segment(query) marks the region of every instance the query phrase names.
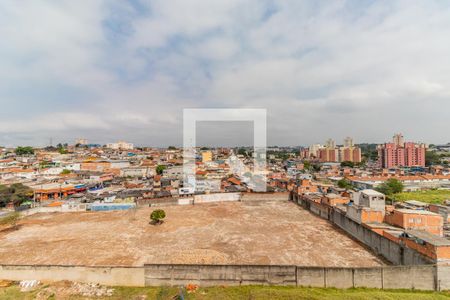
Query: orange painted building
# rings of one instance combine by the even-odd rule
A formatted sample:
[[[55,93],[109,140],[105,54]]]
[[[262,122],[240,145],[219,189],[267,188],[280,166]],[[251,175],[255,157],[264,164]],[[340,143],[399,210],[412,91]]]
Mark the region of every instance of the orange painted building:
[[[361,222],[364,223],[382,223],[384,219],[384,213],[385,212],[376,210],[368,209],[363,209],[361,215]]]
[[[58,199],[65,198],[72,194],[74,194],[81,191],[85,191],[86,189],[87,188],[83,187],[78,188],[74,186],[70,185],[69,186],[53,187],[48,187],[37,189],[34,190],[35,199],[38,201],[53,199]]]
[[[321,203],[331,206],[335,206],[338,204],[347,204],[351,201],[349,200],[351,199],[334,194],[328,194],[324,196],[323,196],[321,201],[323,202]]]
[[[305,179],[304,181],[303,179],[298,187],[298,194],[311,193],[316,193],[318,192],[318,188],[315,184],[314,186],[311,181]]]
[[[324,149],[319,149],[318,152],[319,161],[322,162],[337,162],[338,160],[338,150],[334,148],[322,148]]]
[[[392,225],[400,227],[407,230],[414,229],[419,230],[423,230],[436,235],[441,236],[443,235],[443,219],[441,215],[428,211],[417,210],[403,209],[395,209],[392,213],[385,216],[385,222]]]
[[[358,147],[341,147],[339,150],[340,157],[340,161],[349,161],[357,163],[361,162],[361,149]]]

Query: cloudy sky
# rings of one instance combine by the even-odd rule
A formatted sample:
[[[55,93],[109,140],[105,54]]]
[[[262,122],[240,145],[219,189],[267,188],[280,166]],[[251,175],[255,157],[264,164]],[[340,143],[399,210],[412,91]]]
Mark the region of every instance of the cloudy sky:
[[[403,132],[407,139],[435,143],[450,142],[450,1],[440,1],[372,1],[360,0],[350,1],[188,0],[134,1],[70,0],[27,1],[1,0],[0,5],[0,145],[47,145],[49,140],[73,143],[77,137],[84,137],[93,142],[103,143],[123,139],[139,145],[182,145],[182,112],[184,108],[267,108],[268,142],[273,145],[305,145],[333,138],[340,142],[347,135],[354,137],[356,142],[384,142],[396,132]],[[209,131],[202,127],[202,135],[222,135],[235,143],[246,143],[250,134],[239,125],[227,127],[223,124]]]

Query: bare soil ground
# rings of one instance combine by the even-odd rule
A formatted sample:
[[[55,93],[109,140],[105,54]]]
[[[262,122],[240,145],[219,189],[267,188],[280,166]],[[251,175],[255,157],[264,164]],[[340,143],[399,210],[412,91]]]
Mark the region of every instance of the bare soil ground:
[[[179,263],[226,264],[287,264],[307,266],[375,266],[383,264],[376,256],[343,233],[337,230],[328,222],[315,216],[290,202],[264,202],[249,203],[226,203],[204,204],[192,206],[172,206],[163,208],[166,212],[166,221],[161,225],[149,225],[149,218],[152,208],[143,208],[133,211],[36,214],[21,220],[17,230],[0,230],[0,264],[49,264],[72,265],[128,265],[137,266],[147,263]]]

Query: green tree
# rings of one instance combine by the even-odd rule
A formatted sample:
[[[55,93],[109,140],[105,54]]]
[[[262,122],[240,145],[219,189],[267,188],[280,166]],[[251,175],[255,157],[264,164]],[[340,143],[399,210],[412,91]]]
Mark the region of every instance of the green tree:
[[[353,162],[349,161],[345,161],[341,162],[341,167],[349,167],[353,168],[355,165]]]
[[[338,187],[341,188],[349,189],[353,188],[353,186],[349,180],[345,178],[342,179],[337,182]]]
[[[312,168],[311,162],[307,161],[303,161],[304,169],[309,170]]]
[[[376,161],[378,158],[377,144],[367,144],[365,143],[361,144],[356,145],[358,146],[361,148],[362,156],[363,157],[367,159],[365,160],[372,161]]]
[[[68,153],[67,146],[68,148],[68,144],[67,143],[63,144],[59,143],[57,145],[57,151],[61,154],[66,154]]]
[[[167,167],[164,165],[158,165],[156,168],[156,173],[159,175],[161,175],[163,172]]]
[[[169,145],[168,150],[176,150],[176,147],[174,146],[170,146]]]
[[[32,189],[20,183],[16,183],[9,186],[0,185],[0,207],[5,207],[9,202],[13,202],[15,206],[19,206],[22,202],[27,201],[31,199],[33,195]]]
[[[164,217],[165,219],[166,214],[164,210],[160,209],[157,209],[153,211],[150,216],[151,222],[156,225],[164,223],[163,222]]]
[[[71,171],[67,169],[63,169],[61,173],[61,175],[66,175],[71,173]]]
[[[238,155],[242,155],[246,157],[248,156],[247,150],[244,148],[239,148],[237,152]]]
[[[441,160],[439,155],[432,151],[426,151],[425,158],[425,162],[426,166],[436,165],[440,164]]]
[[[48,168],[51,164],[51,162],[49,161],[44,160],[39,162],[39,167],[42,168]]]
[[[2,218],[0,220],[0,225],[8,225],[15,229],[17,228],[17,223],[20,218],[20,214],[17,212],[13,212]]]
[[[400,181],[394,178],[390,178],[379,186],[377,188],[378,191],[386,195],[390,196],[394,194],[400,193],[403,191],[404,187],[403,183]]]
[[[34,154],[34,150],[31,146],[21,147],[20,146],[15,149],[16,156],[17,155],[21,156],[24,155],[32,155]]]
[[[367,159],[365,158],[363,158],[361,162],[355,163],[355,166],[358,167],[365,167],[367,163]]]
[[[312,167],[315,172],[319,172],[321,168],[321,165],[316,163],[312,164]]]
[[[8,187],[4,185],[0,185],[0,207],[5,207],[10,200],[9,199],[10,195],[9,194],[9,189]]]

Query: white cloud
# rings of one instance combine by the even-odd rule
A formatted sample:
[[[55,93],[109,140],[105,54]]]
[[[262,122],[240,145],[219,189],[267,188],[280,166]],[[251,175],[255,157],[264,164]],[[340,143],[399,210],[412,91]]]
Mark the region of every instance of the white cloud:
[[[450,5],[436,1],[377,1],[369,4],[358,1],[276,1],[160,1],[144,2],[145,10],[138,11],[126,2],[113,3],[105,1],[32,1],[25,6],[15,1],[3,1],[0,6],[0,105],[14,105],[26,111],[33,101],[41,104],[37,116],[24,122],[18,112],[1,115],[0,131],[14,141],[14,132],[21,133],[33,132],[36,139],[49,135],[49,131],[58,131],[61,137],[70,140],[82,133],[105,141],[118,137],[150,144],[181,144],[181,112],[185,107],[267,107],[269,114],[269,142],[275,144],[306,144],[332,137],[339,139],[352,134],[357,141],[380,142],[389,138],[393,132],[403,131],[407,137],[432,142],[446,142],[450,140],[447,133],[450,89],[450,40],[447,35],[450,24]],[[51,101],[37,94],[34,87],[45,82],[46,89],[54,83],[82,91],[79,95],[63,94]],[[9,91],[13,85],[21,87],[25,95],[18,96]],[[68,97],[80,105],[68,104]],[[94,132],[108,132],[102,136]]]

